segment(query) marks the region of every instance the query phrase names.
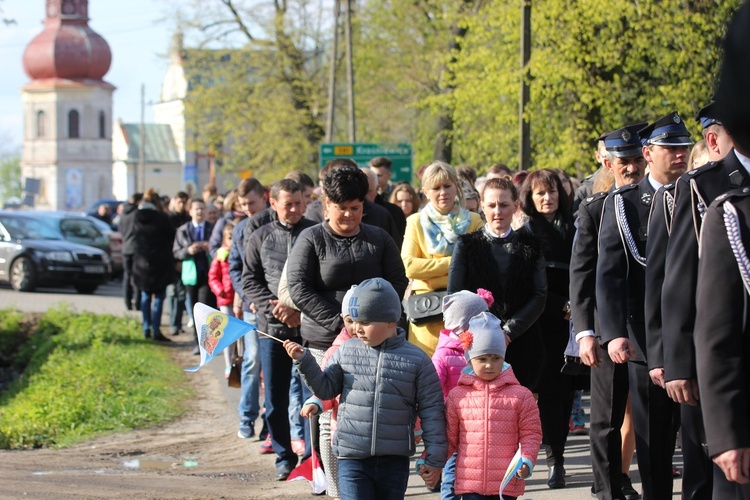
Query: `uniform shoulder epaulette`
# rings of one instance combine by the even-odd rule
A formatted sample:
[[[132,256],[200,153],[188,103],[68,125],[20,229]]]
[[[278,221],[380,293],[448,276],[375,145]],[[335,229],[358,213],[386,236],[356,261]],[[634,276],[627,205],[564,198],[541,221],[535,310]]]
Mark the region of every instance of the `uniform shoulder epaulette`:
[[[708,171],[710,171],[716,168],[720,165],[720,162],[715,161],[711,161],[694,170],[688,171],[685,175],[689,178],[694,178]]]
[[[673,191],[675,187],[676,183],[677,182],[669,182],[671,183],[664,184],[661,189],[662,189],[665,191]]]
[[[587,206],[599,200],[606,198],[609,193],[605,191],[601,192],[599,192],[592,195],[584,199],[585,200],[581,203],[584,205],[588,205]]]
[[[732,190],[718,196],[715,200],[713,204],[715,205],[719,205],[733,198],[737,198],[746,197],[750,196],[750,187],[744,187],[744,188]]]
[[[611,194],[621,194],[630,190],[637,189],[638,187],[638,183],[634,183],[636,184],[630,184],[619,188],[614,190]]]

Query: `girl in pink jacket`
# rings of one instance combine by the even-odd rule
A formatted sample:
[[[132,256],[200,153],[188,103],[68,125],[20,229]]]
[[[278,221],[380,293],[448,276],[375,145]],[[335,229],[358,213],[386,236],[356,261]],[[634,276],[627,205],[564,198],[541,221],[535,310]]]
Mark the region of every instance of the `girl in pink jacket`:
[[[228,257],[231,246],[234,223],[228,223],[223,227],[222,238],[222,245],[217,251],[216,256],[211,263],[208,274],[208,285],[212,292],[216,296],[217,304],[220,311],[230,316],[234,316],[232,308],[235,292],[229,273],[229,268]],[[228,378],[231,370],[233,354],[236,347],[234,344],[232,347],[224,350],[225,370],[225,378]]]
[[[524,479],[530,476],[541,444],[542,432],[538,408],[531,392],[519,384],[510,365],[504,362],[506,340],[499,319],[487,312],[483,312],[470,320],[467,331],[460,335],[470,363],[463,371],[455,388],[451,390],[446,401],[447,434],[450,454],[457,450],[455,492],[465,500],[483,499],[487,497],[497,498],[504,475],[520,445],[523,465],[505,487],[502,498],[506,500],[515,499],[524,493],[525,486]]]

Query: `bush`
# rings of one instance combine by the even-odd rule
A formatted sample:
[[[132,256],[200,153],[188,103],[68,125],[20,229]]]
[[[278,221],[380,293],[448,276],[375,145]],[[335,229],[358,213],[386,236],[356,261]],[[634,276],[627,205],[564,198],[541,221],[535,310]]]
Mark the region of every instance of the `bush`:
[[[0,448],[34,448],[48,446],[63,446],[104,432],[122,430],[149,425],[171,419],[182,413],[184,400],[190,395],[184,387],[184,374],[172,361],[166,349],[143,339],[139,324],[133,319],[87,313],[73,313],[63,308],[51,310],[42,317],[26,343],[28,363],[22,377],[14,382],[0,398]]]

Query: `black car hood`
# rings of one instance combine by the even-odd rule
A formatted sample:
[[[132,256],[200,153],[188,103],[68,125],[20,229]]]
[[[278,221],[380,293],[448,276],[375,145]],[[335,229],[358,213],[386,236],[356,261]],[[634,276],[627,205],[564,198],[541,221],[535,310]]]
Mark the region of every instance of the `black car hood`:
[[[89,246],[78,244],[63,240],[30,239],[24,239],[22,240],[16,240],[17,243],[31,249],[44,252],[57,251],[70,251],[90,253],[95,254],[104,253],[103,251]]]

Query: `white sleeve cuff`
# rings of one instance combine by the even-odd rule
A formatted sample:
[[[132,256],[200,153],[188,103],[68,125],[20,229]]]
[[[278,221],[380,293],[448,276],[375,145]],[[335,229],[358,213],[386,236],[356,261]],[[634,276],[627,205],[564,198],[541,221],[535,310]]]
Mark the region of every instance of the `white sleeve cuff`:
[[[586,330],[584,331],[578,332],[575,337],[576,342],[580,341],[583,337],[595,337],[595,332],[592,330]]]

